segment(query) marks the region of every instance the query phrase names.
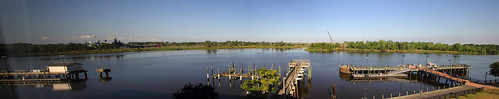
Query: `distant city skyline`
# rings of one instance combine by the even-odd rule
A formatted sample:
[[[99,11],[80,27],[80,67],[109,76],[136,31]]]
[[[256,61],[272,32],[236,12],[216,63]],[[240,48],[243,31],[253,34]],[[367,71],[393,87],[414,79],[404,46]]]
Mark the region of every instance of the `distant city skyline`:
[[[208,1],[202,0],[146,0],[142,1],[132,0],[0,0],[0,43],[32,43],[36,44],[59,43],[83,43],[87,41],[108,40],[113,36],[124,42],[164,41],[173,42],[231,41],[280,42],[331,42],[326,31],[329,31],[334,41],[368,41],[389,40],[403,42],[439,42],[448,44],[459,43],[466,44],[470,43],[477,44],[499,44],[499,0],[417,0],[413,1],[391,0],[362,0],[358,1],[342,0],[313,0],[309,1],[281,0],[212,0]]]

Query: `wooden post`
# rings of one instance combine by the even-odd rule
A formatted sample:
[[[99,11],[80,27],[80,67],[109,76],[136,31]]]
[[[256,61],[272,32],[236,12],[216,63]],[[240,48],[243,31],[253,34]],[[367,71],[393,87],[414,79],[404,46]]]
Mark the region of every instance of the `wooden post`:
[[[309,67],[308,70],[308,75],[309,81],[311,79],[312,75],[312,67]]]
[[[286,82],[284,77],[283,76],[282,81],[283,87],[282,85],[285,95],[287,95],[286,92],[286,87],[288,86],[285,86],[285,82]],[[253,80],[253,77],[252,78]]]
[[[217,75],[218,77],[216,78],[220,79],[220,75],[219,68],[217,68]]]
[[[214,70],[213,71],[213,66],[211,66],[211,76],[213,76]]]
[[[207,79],[209,79],[209,72],[208,68],[206,68],[207,74]],[[99,74],[102,75],[102,72]],[[101,75],[101,77],[102,77],[102,76]]]
[[[250,62],[250,65],[248,67],[248,73],[253,73],[251,67],[252,64]]]
[[[271,70],[273,70],[274,64],[273,62],[271,65]]]
[[[281,66],[279,66],[279,77],[282,77]]]
[[[333,91],[332,96],[333,94],[333,99],[336,99],[336,87],[335,89],[336,86],[334,82],[333,84]]]
[[[84,72],[85,79],[87,79],[87,72]]]

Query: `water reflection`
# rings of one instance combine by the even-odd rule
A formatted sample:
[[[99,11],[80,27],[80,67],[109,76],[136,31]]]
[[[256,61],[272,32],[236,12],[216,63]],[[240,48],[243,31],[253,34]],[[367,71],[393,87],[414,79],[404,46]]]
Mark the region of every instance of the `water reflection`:
[[[114,55],[108,55],[104,54],[102,55],[95,55],[97,56],[89,55],[66,55],[63,57],[49,57],[41,59],[42,60],[59,60],[66,59],[74,61],[82,60],[99,59],[110,59],[112,58],[119,59],[124,57],[124,55],[116,55],[112,54]]]
[[[86,81],[89,79],[72,79],[72,80],[54,81],[46,81],[28,82],[2,82],[0,83],[1,87],[20,87],[18,86],[29,87],[40,88],[51,87],[53,91],[65,91],[76,90],[76,91],[85,89],[86,87]]]
[[[217,53],[217,49],[208,49],[206,50],[208,54],[216,54]]]
[[[314,67],[313,71],[314,75],[313,81],[304,80],[300,88],[302,98],[322,99],[330,97],[326,89],[331,89],[332,84],[336,83],[337,99],[361,98],[364,91],[368,98],[378,94],[377,98],[382,95],[389,96],[391,92],[396,97],[399,92],[403,92],[417,90],[421,87],[428,88],[441,86],[427,83],[432,81],[424,79],[422,84],[419,78],[412,76],[407,79],[378,79],[354,80],[340,74],[338,70],[339,65],[343,64],[366,65],[366,54],[369,54],[369,65],[400,65],[402,62],[400,53],[387,54],[383,53],[359,53],[346,52],[316,53],[299,50],[282,51],[269,49],[269,52],[259,49],[224,49],[215,51],[217,55],[213,55],[215,50],[211,50],[212,54],[208,54],[208,51],[202,50],[155,51],[122,53],[124,55],[110,54],[67,55],[65,61],[71,60],[71,57],[76,57],[77,62],[84,63],[85,68],[89,70],[89,81],[85,85],[89,87],[81,90],[83,91],[72,91],[70,96],[65,96],[61,98],[88,98],[102,97],[117,98],[118,95],[127,98],[130,94],[146,98],[159,97],[173,98],[172,94],[181,88],[188,82],[195,84],[201,83],[215,87],[215,91],[219,92],[219,98],[245,98],[241,94],[243,92],[240,86],[241,81],[224,79],[212,79],[206,80],[206,72],[203,67],[210,66],[216,66],[213,68],[227,68],[226,64],[230,61],[242,61],[245,63],[255,62],[260,63],[277,63],[286,64],[292,59],[296,59],[301,57],[311,59],[311,63]],[[454,61],[456,64],[463,63],[473,66],[470,70],[470,77],[483,80],[486,71],[490,70],[488,66],[499,59],[499,56],[488,56],[462,55]],[[20,70],[38,68],[43,68],[46,66],[37,66],[40,64],[48,64],[56,61],[60,61],[59,56],[21,57],[9,58],[8,67]],[[69,92],[63,91],[52,92],[52,86],[43,87],[50,90],[39,90],[42,88],[34,88],[12,87],[13,91],[6,87],[0,88],[2,90],[31,98],[43,97],[46,98],[59,98],[63,95],[67,95]],[[419,54],[405,53],[404,63],[419,64],[425,64],[426,54]],[[452,55],[442,56],[434,55],[430,54],[431,62],[449,65],[449,58],[453,59]],[[112,78],[98,78],[99,74],[94,70],[102,67],[113,68]],[[4,63],[0,63],[0,68],[5,68]],[[491,76],[486,79],[498,79]],[[152,78],[165,78],[169,79],[149,79]],[[379,54],[383,54],[383,58],[379,58]],[[169,75],[182,75],[180,76],[167,76]],[[45,58],[54,60],[42,60]],[[445,83],[444,79],[439,83]],[[36,95],[30,93],[34,91]]]

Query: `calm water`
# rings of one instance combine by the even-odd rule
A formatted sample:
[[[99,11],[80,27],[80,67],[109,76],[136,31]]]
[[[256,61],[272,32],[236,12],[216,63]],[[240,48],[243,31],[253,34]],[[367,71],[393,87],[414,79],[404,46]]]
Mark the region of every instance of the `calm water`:
[[[54,90],[54,86],[26,85],[9,86],[1,85],[0,90],[2,93],[0,97],[7,97],[16,96],[23,99],[42,98],[137,98],[172,98],[174,93],[188,83],[196,84],[200,83],[214,85],[216,91],[220,92],[219,97],[224,98],[240,98],[243,91],[240,87],[241,81],[237,80],[229,81],[227,78],[219,80],[206,80],[206,68],[212,66],[216,69],[218,68],[222,71],[227,71],[227,67],[231,62],[235,62],[237,67],[241,67],[241,61],[246,69],[250,63],[256,63],[260,69],[264,65],[269,68],[271,63],[281,66],[286,66],[291,59],[310,59],[312,67],[312,79],[303,81],[300,87],[302,98],[320,99],[324,98],[328,98],[331,92],[333,83],[336,84],[337,98],[360,98],[364,96],[368,97],[385,95],[386,98],[392,93],[411,91],[421,88],[425,89],[444,85],[414,78],[409,79],[382,80],[360,81],[353,81],[339,76],[345,76],[339,74],[338,66],[342,64],[347,64],[362,65],[366,64],[366,53],[349,53],[345,52],[329,53],[313,53],[305,51],[302,49],[284,50],[266,49],[231,49],[229,50],[191,50],[169,51],[134,52],[130,53],[110,54],[67,55],[62,59],[57,56],[31,57],[22,57],[8,58],[7,62],[10,69],[17,70],[37,68],[42,68],[54,62],[67,61],[72,61],[82,63],[84,68],[88,70],[88,80],[80,81],[73,81],[69,83],[73,90],[60,91]],[[402,61],[402,55],[405,55],[404,63],[409,64],[424,64],[426,60],[426,54],[394,53],[369,53],[368,65],[400,65]],[[464,63],[472,66],[469,76],[475,79],[484,79],[485,72],[489,70],[488,66],[494,62],[499,61],[499,56],[461,55],[455,59],[455,63]],[[430,54],[429,57],[433,63],[449,65],[449,59],[454,60],[451,54]],[[112,79],[104,80],[100,79],[95,69],[103,68],[111,68],[110,76]],[[5,69],[5,60],[2,60],[2,64],[0,64],[0,69]],[[487,79],[495,78],[489,75]]]

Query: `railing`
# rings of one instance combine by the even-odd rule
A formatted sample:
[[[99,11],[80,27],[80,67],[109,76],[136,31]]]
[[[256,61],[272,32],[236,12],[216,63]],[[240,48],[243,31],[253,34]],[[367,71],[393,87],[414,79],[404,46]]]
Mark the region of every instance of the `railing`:
[[[447,94],[439,95],[426,98],[424,99],[437,99],[446,98],[444,99],[456,97],[468,94],[470,94],[478,92],[483,91],[483,88],[476,88],[472,89],[466,90],[455,92],[454,92]]]
[[[490,84],[499,83],[499,81],[498,83],[499,79],[495,79],[485,80],[480,80],[469,77],[464,77],[457,75],[450,75],[453,77],[459,78],[463,79],[468,80],[474,83],[485,84]]]
[[[453,87],[462,86],[458,84],[453,86],[449,85],[441,87],[433,87],[430,89],[431,88],[426,88],[426,90],[423,88],[422,88],[418,90],[413,90],[412,92],[408,91],[404,92],[399,92],[394,94],[392,93],[388,95],[384,96],[386,95],[381,95],[381,99],[387,98],[391,98],[398,97],[407,96],[417,94],[422,94],[426,92],[434,91],[439,90],[448,89]],[[371,97],[363,97],[363,99],[368,99]],[[376,96],[373,96],[373,99],[375,99]]]

